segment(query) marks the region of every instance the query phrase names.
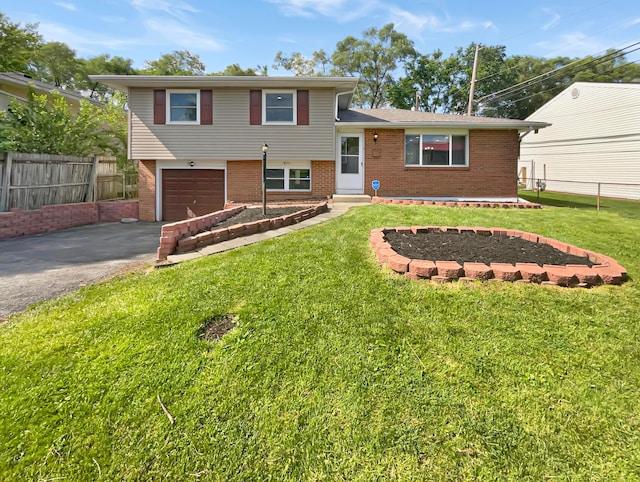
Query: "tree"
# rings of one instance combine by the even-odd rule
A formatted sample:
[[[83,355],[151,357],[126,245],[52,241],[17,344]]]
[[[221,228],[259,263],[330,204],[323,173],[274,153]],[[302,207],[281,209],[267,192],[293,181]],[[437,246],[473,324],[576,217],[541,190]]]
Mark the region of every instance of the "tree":
[[[416,55],[413,42],[408,39],[406,35],[395,31],[393,23],[389,23],[379,30],[373,27],[365,31],[362,40],[349,36],[336,44],[336,49],[331,57],[333,66],[332,73],[338,75],[357,76],[361,79],[354,99],[357,105],[378,108],[387,104],[388,98],[387,88],[392,84],[394,71],[408,60]]]
[[[118,56],[111,57],[110,54],[103,54],[87,59],[79,59],[80,65],[78,76],[76,80],[76,88],[87,91],[91,91],[90,98],[106,101],[118,92],[102,84],[97,84],[89,78],[89,75],[99,74],[103,75],[107,74],[118,75],[134,75],[139,72],[133,67],[133,60],[129,58],[125,58]]]
[[[224,71],[212,73],[207,75],[218,76],[255,76],[259,75],[256,68],[251,68],[243,69],[239,64],[235,63],[227,66]]]
[[[123,128],[126,133],[126,117],[123,110],[120,115],[113,111],[99,107],[86,100],[81,100],[78,112],[73,114],[67,101],[58,91],[54,90],[48,95],[31,93],[26,103],[14,99],[10,102],[9,111],[0,112],[0,151],[34,152],[46,154],[61,154],[85,156],[100,154],[119,155],[126,151],[126,135],[122,136]]]
[[[53,84],[58,87],[69,88],[75,88],[75,82],[78,75],[81,63],[76,57],[76,53],[67,44],[60,42],[48,42],[39,47],[35,55],[34,62],[33,71],[36,77],[43,81]]]
[[[37,24],[27,24],[21,28],[19,23],[11,23],[8,17],[0,12],[0,71],[5,72],[20,72],[25,73],[29,71],[31,62],[41,40],[40,36],[37,32]]]
[[[329,60],[326,55],[325,51],[321,49],[320,51],[314,51],[310,59],[305,57],[299,52],[293,52],[289,58],[283,51],[278,51],[274,59],[274,63],[272,67],[276,70],[280,68],[293,72],[297,76],[317,76],[326,75],[327,67]]]
[[[159,59],[151,61],[145,61],[145,67],[141,73],[148,75],[203,75],[205,70],[205,66],[198,55],[193,55],[187,50],[176,51],[162,55]]]

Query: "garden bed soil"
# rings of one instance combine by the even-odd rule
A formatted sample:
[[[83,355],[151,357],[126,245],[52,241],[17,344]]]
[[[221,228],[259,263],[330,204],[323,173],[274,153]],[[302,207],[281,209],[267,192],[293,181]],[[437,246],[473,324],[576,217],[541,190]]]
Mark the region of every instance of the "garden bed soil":
[[[262,207],[254,208],[248,208],[233,216],[211,227],[210,229],[220,228],[232,226],[238,224],[244,224],[266,219],[271,219],[295,213],[308,208],[304,206],[292,206],[290,207],[281,207],[271,208],[267,207],[266,215],[262,215]]]
[[[540,266],[547,265],[559,265],[576,264],[591,266],[595,264],[586,257],[581,257],[565,253],[544,243],[536,243],[525,240],[519,237],[507,236],[485,236],[470,232],[435,232],[413,233],[399,232],[395,231],[385,231],[385,238],[396,253],[411,259],[417,259],[437,261],[455,261],[463,266],[465,262],[492,263],[535,263]]]

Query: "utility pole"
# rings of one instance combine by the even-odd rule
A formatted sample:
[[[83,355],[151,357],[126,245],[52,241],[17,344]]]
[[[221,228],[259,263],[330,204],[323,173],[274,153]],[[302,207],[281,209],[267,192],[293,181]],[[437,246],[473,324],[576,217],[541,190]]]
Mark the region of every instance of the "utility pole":
[[[468,110],[467,115],[470,116],[472,115],[473,107],[473,99],[474,95],[476,78],[478,61],[480,46],[481,45],[477,44],[476,45],[474,60],[470,90],[468,105]]]

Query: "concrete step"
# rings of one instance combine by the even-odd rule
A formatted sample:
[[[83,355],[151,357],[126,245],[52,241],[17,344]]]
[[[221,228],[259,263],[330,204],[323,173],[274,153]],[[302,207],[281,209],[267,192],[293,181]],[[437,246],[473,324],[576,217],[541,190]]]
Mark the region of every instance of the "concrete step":
[[[371,196],[367,195],[343,194],[334,194],[332,197],[334,204],[337,203],[371,203]]]

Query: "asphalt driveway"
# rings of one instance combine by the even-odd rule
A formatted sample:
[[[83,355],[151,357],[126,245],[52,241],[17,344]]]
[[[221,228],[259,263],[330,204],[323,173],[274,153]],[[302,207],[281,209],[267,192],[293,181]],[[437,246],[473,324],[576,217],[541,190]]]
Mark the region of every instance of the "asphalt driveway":
[[[83,226],[56,232],[0,241],[0,320],[12,314],[23,310],[33,303],[58,296],[109,276],[129,265],[154,261],[162,224],[138,222],[129,224],[119,223],[108,223]]]

